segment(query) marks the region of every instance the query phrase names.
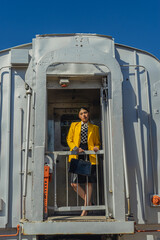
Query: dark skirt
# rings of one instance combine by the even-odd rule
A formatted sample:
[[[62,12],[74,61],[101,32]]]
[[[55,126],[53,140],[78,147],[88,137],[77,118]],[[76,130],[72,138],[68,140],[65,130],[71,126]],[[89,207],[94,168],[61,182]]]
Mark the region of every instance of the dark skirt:
[[[71,183],[79,183],[84,184],[82,183],[87,183],[87,178],[86,176],[77,174],[71,173]],[[91,171],[91,175],[89,176],[88,177],[88,183],[96,183],[96,165],[92,165]]]
[[[71,173],[71,183],[87,183],[87,178],[86,176],[77,174]],[[96,165],[92,165],[91,170],[91,174],[92,175],[88,176],[88,183],[96,183]],[[80,146],[79,147],[85,150],[88,150],[88,145],[86,144],[80,144]],[[86,159],[86,155],[79,155],[79,157],[78,158],[85,161]],[[88,160],[89,159],[88,157],[90,156],[87,156]]]

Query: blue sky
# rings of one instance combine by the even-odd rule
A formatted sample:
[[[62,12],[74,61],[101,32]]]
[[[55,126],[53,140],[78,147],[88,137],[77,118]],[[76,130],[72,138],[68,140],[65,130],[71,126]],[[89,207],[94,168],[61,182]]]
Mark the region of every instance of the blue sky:
[[[160,0],[155,0],[151,1],[147,0],[139,0],[129,1],[123,0],[84,0],[78,1],[74,0],[60,0],[62,1],[48,0],[40,1],[34,0],[22,1],[1,0],[0,27],[0,50],[8,48],[22,44],[31,42],[36,34],[65,33],[94,33],[112,36],[115,40],[115,42],[145,50],[151,53],[160,59]]]

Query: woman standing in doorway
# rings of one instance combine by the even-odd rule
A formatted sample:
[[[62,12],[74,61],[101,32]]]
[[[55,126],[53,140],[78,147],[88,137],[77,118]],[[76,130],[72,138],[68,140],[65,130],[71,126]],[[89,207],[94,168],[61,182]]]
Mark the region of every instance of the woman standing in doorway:
[[[99,150],[100,146],[100,141],[99,130],[98,126],[94,125],[89,122],[89,112],[87,108],[83,107],[81,107],[79,111],[79,117],[81,121],[82,122],[73,122],[70,127],[67,138],[67,142],[69,147],[70,147],[70,151],[74,151],[73,150],[77,151],[77,153],[81,153],[85,151],[86,150],[92,150],[96,152]],[[78,195],[84,200],[84,206],[91,205],[92,187],[92,183],[96,183],[96,157],[94,154],[89,156],[89,159],[92,165],[91,176],[88,177],[88,187],[87,185],[85,176],[74,174],[72,172],[71,181],[71,185],[76,193],[78,189]],[[71,160],[71,158],[78,158],[78,156],[76,155],[70,155],[69,158],[69,163]],[[84,210],[83,210],[81,214],[81,216],[86,216],[88,211]],[[81,183],[85,183],[85,191],[80,185]],[[87,187],[88,189],[88,204],[87,201]],[[78,182],[78,188],[77,189],[77,182]],[[81,160],[83,156],[80,156]],[[78,177],[78,181],[77,180],[77,176]]]

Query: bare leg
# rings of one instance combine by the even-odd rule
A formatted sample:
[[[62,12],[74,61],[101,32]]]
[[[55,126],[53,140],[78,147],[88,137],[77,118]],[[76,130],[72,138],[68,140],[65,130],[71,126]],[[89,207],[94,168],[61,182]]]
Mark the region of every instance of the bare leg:
[[[85,192],[81,186],[80,185],[79,183],[78,186],[78,194],[85,202]],[[77,191],[77,183],[71,183],[71,185],[73,188],[76,193]]]
[[[84,206],[88,206],[91,205],[91,201],[92,191],[92,183],[88,183],[88,199],[87,198],[87,185],[86,183],[86,188],[84,202]],[[85,210],[83,210],[81,214],[81,216],[86,216],[87,215],[87,211]],[[88,200],[88,202],[86,201]]]

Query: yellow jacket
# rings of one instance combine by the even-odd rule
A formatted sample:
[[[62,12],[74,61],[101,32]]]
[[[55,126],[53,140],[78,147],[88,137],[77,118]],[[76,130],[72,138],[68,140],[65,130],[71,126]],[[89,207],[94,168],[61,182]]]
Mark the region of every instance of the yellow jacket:
[[[80,146],[81,134],[81,122],[73,122],[70,127],[67,138],[67,142],[69,147],[71,152],[75,146],[78,147]],[[93,150],[93,149],[95,146],[99,148],[100,148],[100,144],[99,127],[95,125],[94,125],[89,122],[88,125],[88,150]],[[90,155],[89,158],[92,165],[95,165],[96,163],[96,156],[94,155]],[[69,158],[69,163],[71,160],[71,158],[78,158],[78,155],[70,155]]]

